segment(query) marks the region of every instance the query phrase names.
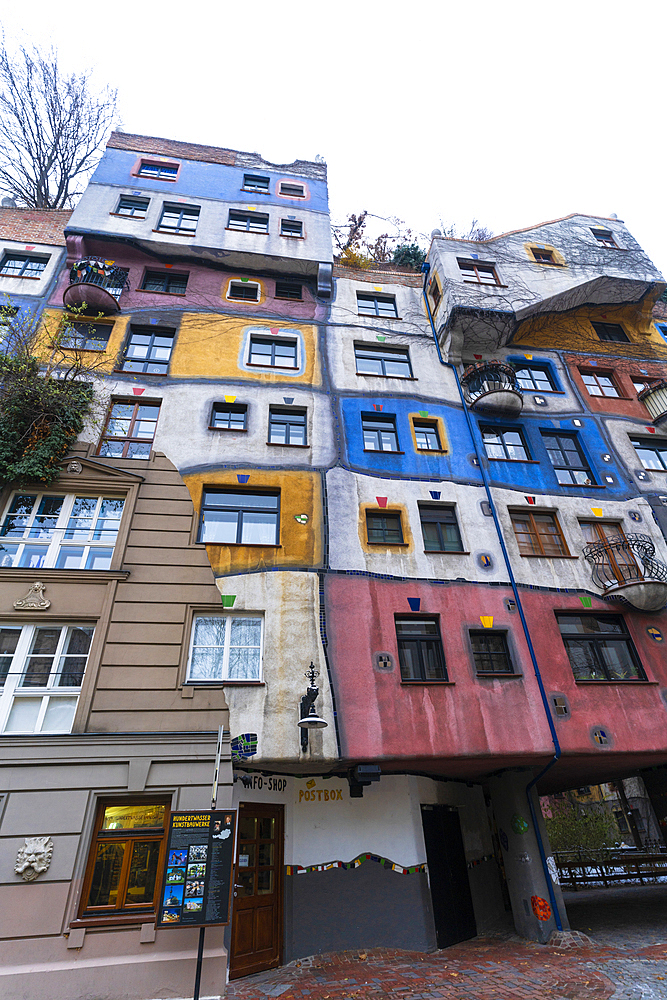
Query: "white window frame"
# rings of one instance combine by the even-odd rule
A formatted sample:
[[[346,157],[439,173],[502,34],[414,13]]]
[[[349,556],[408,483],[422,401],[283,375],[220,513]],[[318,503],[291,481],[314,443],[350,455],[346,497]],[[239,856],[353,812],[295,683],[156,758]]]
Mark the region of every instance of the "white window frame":
[[[94,628],[92,624],[79,623],[66,625],[56,622],[45,622],[43,620],[36,624],[1,623],[0,628],[21,631],[4,684],[0,689],[0,732],[13,735],[21,733],[57,733],[70,732],[75,715],[82,684],[75,686],[59,686],[60,664],[70,634],[72,629],[89,629],[92,634],[82,677],[83,682],[94,638]],[[47,683],[42,686],[20,686],[35,635],[40,628],[60,629],[60,634]],[[42,700],[34,726],[31,730],[6,729],[13,706],[19,700]],[[69,728],[63,729],[42,729],[50,702],[57,698],[76,699]]]
[[[246,281],[244,282],[239,278],[229,280],[226,295],[226,299],[235,302],[242,302],[257,303],[261,301],[262,287],[260,283],[255,281]],[[256,290],[256,299],[252,299],[237,297],[230,294],[233,285],[238,285],[242,284],[247,287],[254,287]]]
[[[60,552],[83,548],[79,565],[69,568],[78,570],[86,567],[88,560],[98,551],[111,549],[109,564],[101,569],[109,569],[112,563],[123,514],[117,519],[118,529],[112,539],[102,538],[98,540],[94,538],[98,520],[101,515],[101,506],[104,499],[125,502],[126,496],[106,496],[93,493],[69,494],[47,491],[36,493],[28,491],[13,491],[3,513],[2,522],[3,527],[15,497],[24,495],[37,497],[20,536],[0,535],[0,568],[18,568],[39,569],[56,568]],[[90,530],[82,537],[65,538],[75,499],[96,499]],[[60,497],[64,498],[55,526],[42,528],[35,524],[42,499],[46,497]],[[44,558],[36,565],[19,566],[26,546],[45,547]],[[8,545],[17,547],[10,564],[6,562],[10,554],[7,550]],[[30,537],[32,530],[36,535]],[[71,529],[75,535],[77,529]]]
[[[264,617],[263,613],[243,612],[211,613],[202,612],[194,613],[192,621],[185,680],[186,685],[213,685],[225,683],[257,683],[263,681],[264,625]],[[228,619],[229,625],[225,627],[225,635],[224,644],[222,648],[222,663],[219,677],[197,678],[191,677],[192,658],[194,647],[196,622],[201,619]],[[258,677],[234,678],[229,678],[229,656],[231,645],[231,625],[232,619],[243,618],[252,619],[260,622],[259,673]]]

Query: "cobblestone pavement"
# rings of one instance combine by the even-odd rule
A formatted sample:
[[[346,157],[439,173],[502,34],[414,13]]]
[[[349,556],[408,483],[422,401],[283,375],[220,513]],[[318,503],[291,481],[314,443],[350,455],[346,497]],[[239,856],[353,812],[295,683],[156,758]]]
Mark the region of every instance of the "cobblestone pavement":
[[[383,949],[319,955],[270,972],[231,982],[226,993],[229,1000],[266,1000],[272,996],[287,1000],[495,1000],[667,1000],[667,886],[630,886],[568,894],[565,901],[572,926],[590,936],[592,946],[563,951],[526,942],[509,934],[475,939],[431,954]]]

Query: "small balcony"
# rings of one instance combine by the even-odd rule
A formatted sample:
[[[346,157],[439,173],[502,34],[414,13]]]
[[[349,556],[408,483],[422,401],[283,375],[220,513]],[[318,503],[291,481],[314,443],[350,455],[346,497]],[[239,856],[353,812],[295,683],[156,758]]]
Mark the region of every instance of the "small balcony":
[[[477,363],[466,368],[461,378],[464,394],[469,407],[482,412],[508,416],[516,416],[521,412],[523,405],[523,395],[513,368],[501,362],[490,361]]]
[[[63,294],[63,302],[68,309],[85,307],[85,313],[96,315],[111,315],[120,311],[119,298],[127,282],[128,270],[113,266],[113,262],[104,261],[97,258],[85,258],[73,263],[69,277],[70,282]]]
[[[620,535],[590,544],[583,549],[583,555],[592,566],[592,577],[595,584],[603,590],[603,596],[624,600],[639,610],[647,612],[661,610],[667,602],[667,566],[655,557],[655,546],[647,534],[629,534],[625,536]]]
[[[653,383],[638,393],[638,399],[645,405],[649,412],[654,424],[663,427],[667,425],[667,380],[663,379]]]

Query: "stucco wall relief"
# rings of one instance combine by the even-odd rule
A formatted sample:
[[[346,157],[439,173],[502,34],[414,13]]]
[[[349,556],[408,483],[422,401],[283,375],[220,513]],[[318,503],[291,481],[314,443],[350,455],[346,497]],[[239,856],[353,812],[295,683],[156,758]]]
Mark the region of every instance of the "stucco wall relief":
[[[45,610],[49,608],[51,603],[44,595],[46,587],[42,582],[36,580],[30,587],[26,595],[14,602],[14,606],[15,610]]]
[[[53,842],[50,836],[26,837],[23,846],[19,848],[15,865],[15,873],[21,876],[26,881],[34,881],[41,874],[45,873],[50,866],[53,850]]]

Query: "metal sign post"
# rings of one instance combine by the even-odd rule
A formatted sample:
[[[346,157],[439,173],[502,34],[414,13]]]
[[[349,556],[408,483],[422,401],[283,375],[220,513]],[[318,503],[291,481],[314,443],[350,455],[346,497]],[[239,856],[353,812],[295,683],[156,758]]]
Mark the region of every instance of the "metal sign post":
[[[211,793],[211,810],[215,811],[217,803],[217,797],[221,756],[223,737],[223,726],[219,726],[215,762]],[[193,1000],[199,1000],[205,936],[206,927],[204,925],[200,927],[193,997]]]

